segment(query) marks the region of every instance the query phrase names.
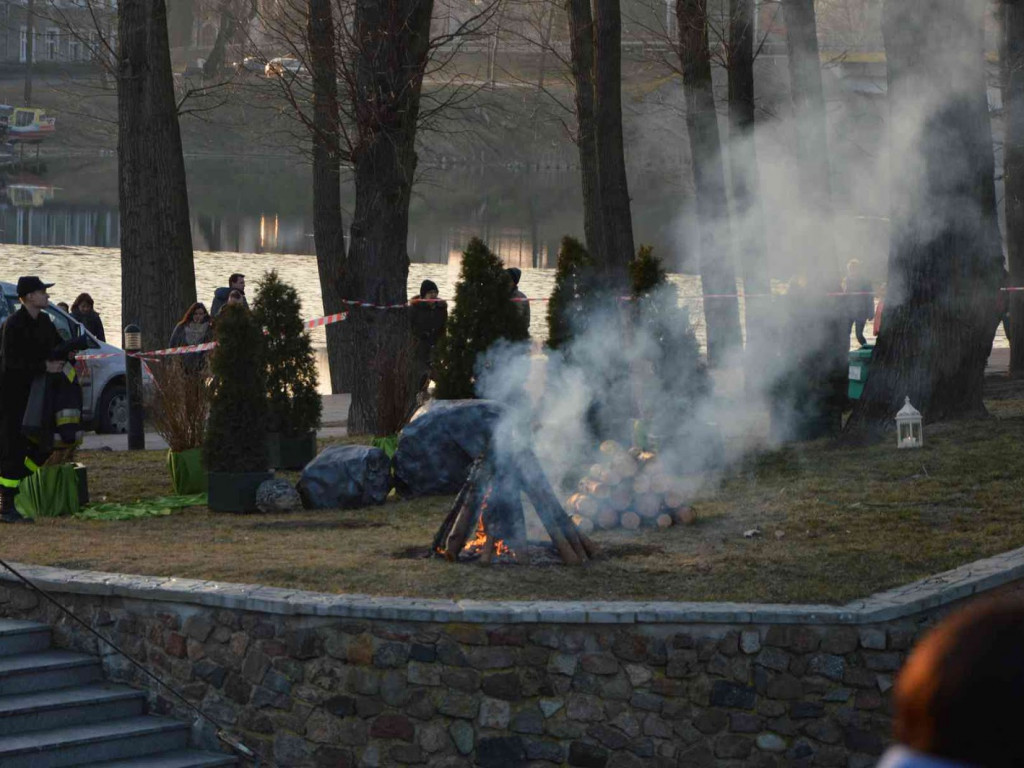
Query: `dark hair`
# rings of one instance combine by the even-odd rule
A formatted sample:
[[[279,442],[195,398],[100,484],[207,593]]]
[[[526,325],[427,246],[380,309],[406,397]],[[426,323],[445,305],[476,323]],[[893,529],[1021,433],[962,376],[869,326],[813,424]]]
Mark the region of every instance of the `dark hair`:
[[[204,303],[200,302],[194,302],[188,309],[185,314],[179,322],[178,325],[185,325],[191,322],[193,314],[197,309],[201,309],[207,313],[207,322],[210,322],[210,317]]]
[[[518,287],[521,277],[521,269],[514,267],[506,269],[506,272],[510,277],[514,285]]]
[[[906,746],[929,755],[991,768],[1024,764],[1024,748],[1016,731],[1024,704],[1024,601],[1004,600],[981,600],[946,619],[924,637],[911,654],[898,677],[894,692],[894,737]]]
[[[438,287],[434,281],[428,280],[424,280],[421,284],[419,295],[420,298],[425,298],[426,293],[430,291],[438,292],[439,291]]]
[[[87,303],[95,308],[95,304],[89,293],[80,293],[71,306],[71,311],[72,313],[80,311],[80,305],[83,303]]]
[[[230,275],[228,283],[229,287],[240,279],[244,279],[245,275],[240,273],[234,273]]]

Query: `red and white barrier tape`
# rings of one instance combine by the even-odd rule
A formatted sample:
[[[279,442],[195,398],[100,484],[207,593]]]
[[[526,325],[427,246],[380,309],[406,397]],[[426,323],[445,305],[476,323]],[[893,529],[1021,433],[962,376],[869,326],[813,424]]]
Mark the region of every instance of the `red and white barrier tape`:
[[[208,342],[202,344],[157,350],[140,353],[124,353],[144,359],[208,351],[216,346],[216,342]],[[384,310],[406,308],[419,303],[444,303],[446,299],[418,299],[400,304],[383,305],[352,300],[342,300],[345,304],[355,307]],[[696,300],[738,298],[768,298],[785,296],[787,294],[763,293],[737,293],[733,294],[684,295],[677,297],[682,300]],[[303,325],[308,329],[314,329],[346,320],[347,313],[336,313],[306,321]],[[116,357],[122,353],[101,353],[93,354],[76,355],[76,360],[89,360]],[[827,296],[835,297],[844,296],[875,296],[874,292],[862,291],[860,292],[827,292]],[[510,299],[514,302],[538,303],[551,301],[549,297],[532,298],[518,297]],[[1024,292],[1024,286],[1000,287],[1003,292]],[[623,296],[619,300],[630,301],[635,297]]]

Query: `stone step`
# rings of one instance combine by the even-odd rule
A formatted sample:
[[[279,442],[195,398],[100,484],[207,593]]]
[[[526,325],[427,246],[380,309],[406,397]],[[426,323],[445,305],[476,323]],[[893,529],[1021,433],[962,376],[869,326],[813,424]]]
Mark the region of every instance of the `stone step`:
[[[0,736],[12,735],[62,727],[123,719],[143,715],[145,705],[145,693],[126,686],[107,683],[98,683],[89,685],[5,696],[0,696]]]
[[[4,768],[60,768],[66,766],[93,766],[99,763],[128,759],[131,765],[140,764],[134,758],[157,755],[162,752],[182,750],[187,747],[189,729],[187,724],[161,717],[141,716],[93,724],[73,726],[43,731],[0,737],[0,765]]]
[[[92,764],[92,768],[213,768],[217,766],[232,766],[237,765],[237,758],[231,755],[193,750],[178,750],[149,756],[96,764]]]
[[[49,650],[38,653],[28,653],[0,658],[0,696],[72,687],[99,681],[103,676],[98,657],[76,652],[57,650]]]
[[[0,620],[0,657],[33,652],[41,652],[50,649],[51,636],[50,627],[36,622],[13,620]]]

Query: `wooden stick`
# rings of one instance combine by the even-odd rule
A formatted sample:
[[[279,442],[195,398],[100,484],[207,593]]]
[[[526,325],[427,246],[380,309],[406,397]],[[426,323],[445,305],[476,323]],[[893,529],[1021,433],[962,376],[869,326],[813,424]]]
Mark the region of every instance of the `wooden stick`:
[[[479,561],[481,565],[490,565],[495,551],[496,539],[492,536],[486,534],[484,543],[480,553]]]

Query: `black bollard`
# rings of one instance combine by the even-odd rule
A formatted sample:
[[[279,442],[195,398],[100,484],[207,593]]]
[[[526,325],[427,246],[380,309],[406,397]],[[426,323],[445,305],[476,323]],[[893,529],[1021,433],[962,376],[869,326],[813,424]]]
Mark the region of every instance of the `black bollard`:
[[[126,370],[128,405],[128,450],[145,450],[142,368],[142,360],[131,353],[137,353],[141,351],[141,330],[136,324],[130,324],[124,328],[124,343]]]

